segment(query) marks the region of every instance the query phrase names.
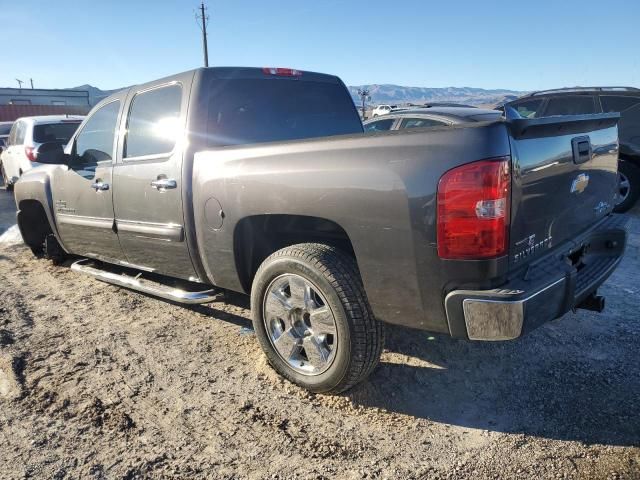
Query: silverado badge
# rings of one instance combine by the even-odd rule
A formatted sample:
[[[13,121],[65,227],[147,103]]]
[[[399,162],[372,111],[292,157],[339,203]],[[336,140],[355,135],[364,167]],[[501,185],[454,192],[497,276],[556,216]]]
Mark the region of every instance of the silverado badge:
[[[589,181],[589,177],[586,173],[581,173],[573,180],[571,188],[571,194],[576,192],[581,193],[587,188]]]

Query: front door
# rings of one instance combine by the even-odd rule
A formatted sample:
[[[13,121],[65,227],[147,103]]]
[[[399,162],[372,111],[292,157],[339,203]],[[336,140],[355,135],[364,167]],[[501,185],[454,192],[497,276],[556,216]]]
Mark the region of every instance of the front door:
[[[125,94],[120,98],[112,99],[94,111],[71,140],[72,144],[69,166],[54,170],[52,181],[52,190],[56,220],[60,236],[66,249],[75,254],[111,261],[122,261],[124,257],[114,226],[112,172],[117,126]]]
[[[163,85],[131,91],[127,103],[126,133],[120,140],[119,155],[114,170],[114,209],[119,239],[129,263],[141,268],[185,279],[196,279],[185,237],[182,196],[183,183],[182,174],[182,154],[187,105],[188,101],[184,92],[188,90],[190,77],[185,77],[184,83],[175,81]]]

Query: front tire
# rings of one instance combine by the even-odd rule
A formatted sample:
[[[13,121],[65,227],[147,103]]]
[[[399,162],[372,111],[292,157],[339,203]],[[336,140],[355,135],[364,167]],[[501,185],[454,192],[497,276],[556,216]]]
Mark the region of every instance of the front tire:
[[[613,210],[617,213],[624,213],[633,207],[640,195],[640,169],[629,161],[623,160],[619,160],[618,185],[618,190],[616,198],[616,204]]]
[[[311,391],[321,393],[337,393],[347,390],[367,377],[378,364],[383,345],[383,324],[375,319],[368,303],[356,264],[353,258],[334,247],[322,244],[308,243],[290,246],[275,252],[263,262],[254,278],[251,295],[251,303],[253,326],[260,344],[273,368],[289,380]]]

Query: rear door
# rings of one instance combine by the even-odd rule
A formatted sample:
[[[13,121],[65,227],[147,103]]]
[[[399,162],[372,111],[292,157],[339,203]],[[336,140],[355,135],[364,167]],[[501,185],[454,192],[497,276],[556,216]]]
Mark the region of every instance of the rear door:
[[[112,262],[122,261],[124,257],[114,227],[112,171],[118,124],[120,118],[126,93],[122,93],[97,108],[87,119],[71,141],[70,165],[53,170],[52,191],[56,220],[61,238],[66,248],[76,254],[101,259]]]
[[[616,191],[618,147],[617,114],[590,115],[510,120],[513,167],[511,227],[511,259],[513,263],[525,264],[549,249],[577,236],[591,227],[612,210]]]
[[[118,234],[123,249],[129,262],[137,267],[185,279],[193,278],[195,274],[185,238],[183,211],[183,180],[182,175],[183,153],[189,89],[194,73],[184,74],[180,80],[131,90],[126,105],[127,116],[123,124],[125,133],[121,137],[118,160],[114,170],[114,209]]]

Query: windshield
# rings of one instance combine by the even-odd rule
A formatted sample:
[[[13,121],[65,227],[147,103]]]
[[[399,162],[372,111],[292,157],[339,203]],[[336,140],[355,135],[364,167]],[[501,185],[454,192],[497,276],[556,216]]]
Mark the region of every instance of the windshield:
[[[64,123],[38,124],[34,126],[33,135],[33,141],[36,143],[41,143],[57,141],[63,143],[67,143],[81,122],[66,122]]]
[[[352,100],[345,88],[339,83],[281,80],[239,79],[229,80],[212,80],[210,91],[208,122],[208,135],[209,145],[232,145],[291,140],[363,132],[362,125]]]

